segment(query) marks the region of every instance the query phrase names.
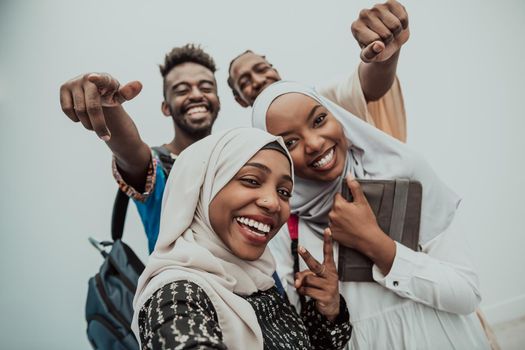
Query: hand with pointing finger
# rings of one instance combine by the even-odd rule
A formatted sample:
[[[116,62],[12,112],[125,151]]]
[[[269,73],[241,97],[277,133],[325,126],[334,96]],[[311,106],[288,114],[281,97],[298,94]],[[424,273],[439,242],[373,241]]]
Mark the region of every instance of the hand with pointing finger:
[[[72,79],[63,84],[60,89],[60,102],[63,112],[74,122],[81,122],[84,127],[89,130],[94,130],[99,137],[105,141],[110,139],[111,133],[108,127],[105,113],[105,109],[119,106],[126,101],[131,100],[139,94],[142,88],[142,84],[136,80],[123,86],[113,77],[106,73],[87,73]]]
[[[297,273],[295,277],[295,286],[299,294],[308,296],[315,300],[317,311],[331,321],[335,320],[339,314],[340,310],[340,298],[338,280],[338,275],[333,254],[333,244],[330,229],[326,228],[323,237],[323,248],[324,258],[323,263],[319,263],[304,247],[299,247],[298,251],[302,258],[305,262],[309,269]]]
[[[384,62],[394,55],[409,38],[408,15],[403,5],[394,0],[389,0],[382,4],[378,4],[370,9],[365,9],[361,11],[357,20],[353,22],[351,28],[354,36],[361,48],[361,59],[365,62]]]

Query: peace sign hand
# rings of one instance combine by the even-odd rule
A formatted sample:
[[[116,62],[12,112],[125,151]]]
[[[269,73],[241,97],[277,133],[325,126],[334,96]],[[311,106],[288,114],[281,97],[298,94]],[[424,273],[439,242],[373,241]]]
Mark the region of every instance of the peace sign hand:
[[[323,247],[324,259],[322,264],[317,261],[304,247],[300,246],[298,250],[300,255],[307,265],[309,269],[296,273],[295,286],[299,294],[308,296],[315,300],[318,312],[325,316],[328,320],[333,321],[339,315],[340,305],[340,299],[338,281],[338,275],[333,255],[333,244],[331,231],[328,227],[324,232],[323,237]]]

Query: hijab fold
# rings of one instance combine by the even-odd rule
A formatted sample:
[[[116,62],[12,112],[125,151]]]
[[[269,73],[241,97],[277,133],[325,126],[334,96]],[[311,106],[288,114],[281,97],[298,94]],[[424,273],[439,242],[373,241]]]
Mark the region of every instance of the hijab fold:
[[[293,214],[298,215],[312,232],[322,235],[323,231],[328,225],[328,214],[331,209],[335,194],[340,191],[342,182],[350,172],[357,179],[406,179],[418,181],[422,184],[423,192],[420,228],[420,244],[426,243],[445,231],[452,221],[460,201],[459,197],[440,180],[425,160],[406,145],[372,126],[319,94],[312,88],[291,81],[280,81],[269,86],[257,97],[252,113],[252,123],[254,127],[267,131],[266,114],[272,102],[280,96],[289,93],[298,93],[308,96],[322,105],[341,123],[349,146],[342,176],[332,182],[323,182],[306,179],[296,176],[291,204]]]
[[[267,290],[275,284],[272,275],[275,270],[275,263],[268,248],[257,261],[247,261],[239,258],[231,252],[213,230],[209,218],[209,205],[217,193],[228,183],[247,161],[251,158],[266,144],[276,141],[285,149],[282,139],[257,129],[239,128],[209,136],[191,145],[179,155],[168,179],[164,194],[161,214],[159,238],[144,271],[139,279],[134,301],[134,313],[132,328],[139,340],[138,314],[142,306],[160,287],[175,281],[186,280],[196,283],[204,290],[212,302],[217,313],[225,344],[231,349],[263,349],[263,337],[255,314],[250,304],[239,295],[250,295],[259,290]]]

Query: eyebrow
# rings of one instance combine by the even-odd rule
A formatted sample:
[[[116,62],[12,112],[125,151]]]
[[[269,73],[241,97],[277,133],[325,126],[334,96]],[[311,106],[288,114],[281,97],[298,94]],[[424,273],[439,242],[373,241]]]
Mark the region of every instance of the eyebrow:
[[[307,122],[314,116],[316,111],[318,108],[322,108],[323,106],[319,104],[318,104],[312,108],[308,115],[306,119]],[[292,129],[291,131],[287,131],[279,134],[279,136],[283,137],[283,138],[290,134],[294,133],[294,131]]]
[[[198,83],[198,85],[200,85],[204,83],[208,83],[212,85],[216,85],[217,84],[213,81],[205,79],[201,80]]]
[[[270,168],[263,164],[254,162],[249,162],[244,165],[244,167],[249,166],[257,168],[263,171],[268,174],[269,174],[272,172]],[[283,175],[282,178],[287,181],[291,182],[293,185],[293,179],[288,175]]]
[[[262,66],[271,66],[266,62],[259,62],[257,63],[251,67],[252,70],[257,69]]]
[[[247,163],[243,166],[251,166],[259,169],[265,172],[266,173],[271,173],[271,169],[265,165],[264,165],[260,163],[251,162]]]
[[[171,88],[171,89],[175,89],[180,86],[185,85],[190,86],[191,84],[185,81],[184,81],[174,84]],[[204,83],[208,83],[214,86],[215,86],[215,82],[205,79],[203,79],[197,82],[199,86]]]
[[[307,118],[307,121],[309,121],[314,115],[317,109],[322,107],[322,105],[318,104],[317,105],[313,107],[309,114]]]

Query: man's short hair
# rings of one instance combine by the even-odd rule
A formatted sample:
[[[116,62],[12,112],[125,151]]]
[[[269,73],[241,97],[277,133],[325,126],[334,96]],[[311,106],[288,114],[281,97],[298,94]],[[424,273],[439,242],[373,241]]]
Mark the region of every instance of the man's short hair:
[[[209,69],[213,73],[217,72],[215,62],[212,57],[200,47],[202,46],[191,43],[189,43],[183,46],[173,48],[169,53],[165,55],[164,64],[159,66],[163,81],[171,70],[178,65],[188,62],[192,62],[203,66]]]
[[[231,77],[231,68],[235,61],[244,55],[248,53],[256,54],[254,52],[250,50],[247,50],[242,53],[238,55],[234,58],[231,61],[229,65],[228,72],[228,77],[227,82],[232,91],[234,96],[238,96],[239,95],[237,91],[236,91],[234,87],[234,83],[235,83]]]

